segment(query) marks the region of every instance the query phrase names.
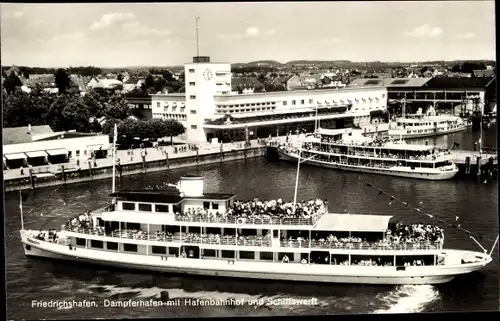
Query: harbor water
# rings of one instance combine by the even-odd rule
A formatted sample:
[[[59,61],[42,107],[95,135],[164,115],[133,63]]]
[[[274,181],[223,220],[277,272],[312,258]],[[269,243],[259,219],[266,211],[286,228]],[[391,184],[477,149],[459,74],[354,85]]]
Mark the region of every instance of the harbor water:
[[[8,319],[57,319],[86,318],[185,317],[209,316],[329,314],[426,312],[435,311],[473,311],[498,310],[498,287],[499,269],[498,254],[493,255],[494,261],[480,272],[457,278],[450,283],[441,285],[403,286],[376,286],[279,282],[233,279],[226,279],[137,272],[25,257],[20,240],[19,193],[13,192],[5,195],[6,224],[7,304]],[[381,195],[369,183],[443,220],[458,224],[484,237],[481,243],[489,249],[498,232],[498,182],[460,179],[434,182],[373,175],[368,175],[301,166],[298,199],[328,198],[330,212],[345,213],[388,214],[407,223],[419,222],[434,224],[439,223],[403,205],[390,202],[387,196]],[[206,191],[236,193],[239,199],[270,199],[282,197],[287,200],[293,200],[296,171],[296,165],[282,162],[268,162],[263,158],[239,161],[123,177],[121,187],[127,189],[139,189],[163,186],[167,183],[176,183],[181,176],[187,174],[198,174],[204,177]],[[25,229],[58,228],[70,217],[89,209],[94,209],[107,205],[111,185],[109,180],[40,189],[35,192],[24,192],[29,195],[23,204]],[[104,306],[108,300],[158,300],[167,293],[170,299],[234,300],[244,304],[192,306],[185,306],[184,301],[174,306],[117,308]],[[445,247],[479,250],[481,249],[461,231],[445,226]],[[428,143],[449,146],[457,141],[462,149],[471,149],[478,133],[464,132],[432,139]],[[86,307],[36,307],[38,301],[51,300],[80,302],[84,300],[95,302],[100,306]],[[483,137],[484,146],[496,147],[496,130],[489,130]],[[277,299],[317,299],[290,304]]]

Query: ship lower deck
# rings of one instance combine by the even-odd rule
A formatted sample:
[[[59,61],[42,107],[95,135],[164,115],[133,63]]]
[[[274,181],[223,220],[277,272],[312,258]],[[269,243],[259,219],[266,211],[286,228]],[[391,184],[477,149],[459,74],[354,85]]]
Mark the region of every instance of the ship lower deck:
[[[25,254],[29,256],[88,263],[113,267],[169,273],[176,273],[198,275],[228,277],[296,281],[340,283],[377,284],[435,284],[451,281],[456,275],[469,273],[480,269],[492,260],[486,254],[453,250],[443,250],[452,256],[465,255],[465,252],[476,257],[476,261],[472,263],[422,266],[373,266],[345,265],[290,263],[224,259],[189,258],[167,256],[132,254],[84,248],[32,239],[27,232],[21,233]]]
[[[403,167],[378,167],[374,166],[372,167],[353,165],[342,163],[321,161],[313,159],[302,161],[306,164],[331,169],[337,169],[364,173],[377,174],[392,176],[421,179],[430,180],[447,180],[455,177],[458,172],[458,169],[445,171],[436,170],[432,171],[421,171],[417,168]],[[280,150],[278,150],[279,158],[286,161],[297,162],[298,157],[293,154],[288,154]]]

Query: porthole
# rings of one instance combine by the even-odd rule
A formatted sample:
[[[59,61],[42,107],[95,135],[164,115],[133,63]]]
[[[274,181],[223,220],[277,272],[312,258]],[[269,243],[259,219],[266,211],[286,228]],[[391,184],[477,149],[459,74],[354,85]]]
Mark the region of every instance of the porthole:
[[[25,246],[26,250],[29,250],[27,251],[31,250],[31,246],[30,245],[27,245]]]

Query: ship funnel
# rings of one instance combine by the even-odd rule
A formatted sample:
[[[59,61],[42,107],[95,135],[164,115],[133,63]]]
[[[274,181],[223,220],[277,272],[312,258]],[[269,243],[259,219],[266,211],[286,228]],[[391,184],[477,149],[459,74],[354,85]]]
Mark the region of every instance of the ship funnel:
[[[204,186],[204,184],[203,177],[195,176],[184,176],[180,178],[179,186],[180,184],[179,191],[186,197],[199,197],[203,196]]]

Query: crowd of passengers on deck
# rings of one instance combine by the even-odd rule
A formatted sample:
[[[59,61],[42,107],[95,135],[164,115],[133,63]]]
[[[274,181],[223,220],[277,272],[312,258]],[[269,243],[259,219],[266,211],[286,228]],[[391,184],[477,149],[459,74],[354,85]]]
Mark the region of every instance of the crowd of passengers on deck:
[[[276,200],[262,201],[257,198],[250,201],[242,201],[236,200],[226,211],[221,213],[217,211],[210,211],[199,208],[190,208],[181,215],[182,218],[189,220],[204,218],[209,220],[242,219],[241,222],[254,219],[261,220],[290,219],[302,219],[307,220],[318,216],[326,212],[328,204],[327,200],[315,199],[317,200],[302,201],[295,204],[292,202],[287,202],[280,198]]]

